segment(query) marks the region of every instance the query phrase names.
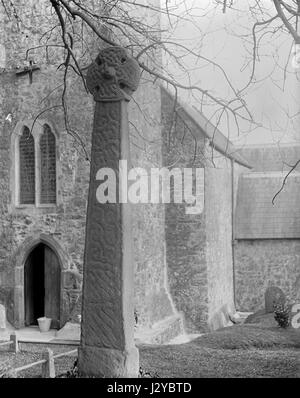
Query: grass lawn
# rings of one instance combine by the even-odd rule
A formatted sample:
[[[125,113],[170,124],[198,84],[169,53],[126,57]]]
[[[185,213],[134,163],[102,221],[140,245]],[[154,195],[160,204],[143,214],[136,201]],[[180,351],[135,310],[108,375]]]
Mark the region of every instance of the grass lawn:
[[[140,346],[140,360],[142,368],[151,374],[155,372],[161,377],[205,378],[220,377],[275,378],[291,378],[300,377],[300,331],[281,329],[277,327],[266,328],[255,325],[237,325],[206,334],[189,343],[178,345],[154,346]]]
[[[144,371],[163,377],[170,378],[176,377],[189,378],[219,377],[224,378],[228,377],[273,378],[291,378],[300,377],[300,331],[289,329],[285,330],[278,327],[268,327],[252,324],[237,325],[206,334],[189,343],[178,345],[168,345],[160,346],[148,345],[140,346],[140,364]],[[43,344],[27,344],[21,344],[21,351],[16,355],[7,351],[7,348],[0,348],[0,364],[6,361],[14,368],[41,359],[47,345]],[[56,374],[60,375],[72,369],[76,356],[56,359]],[[18,377],[41,377],[41,364],[33,368],[20,373]],[[68,346],[52,346],[48,346],[56,353],[69,351],[76,347]]]
[[[35,362],[43,358],[43,354],[46,350],[46,348],[50,348],[55,354],[71,351],[77,348],[76,346],[66,345],[55,345],[24,343],[20,343],[20,352],[16,354],[8,351],[7,347],[0,347],[0,369],[2,364],[8,365],[13,368],[21,367],[21,366]],[[55,359],[55,365],[56,375],[58,376],[65,373],[72,368],[77,355],[72,355]],[[18,373],[18,377],[23,378],[40,378],[42,366],[41,364]]]

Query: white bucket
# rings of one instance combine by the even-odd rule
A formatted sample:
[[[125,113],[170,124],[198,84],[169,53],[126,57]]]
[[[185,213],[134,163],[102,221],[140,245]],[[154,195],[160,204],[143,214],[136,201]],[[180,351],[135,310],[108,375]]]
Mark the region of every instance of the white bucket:
[[[40,331],[41,332],[48,332],[50,329],[52,318],[42,317],[37,319]]]

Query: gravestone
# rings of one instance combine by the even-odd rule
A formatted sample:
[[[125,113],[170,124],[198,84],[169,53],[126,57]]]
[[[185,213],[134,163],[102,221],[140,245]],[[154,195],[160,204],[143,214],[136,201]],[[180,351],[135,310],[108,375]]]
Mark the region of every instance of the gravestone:
[[[83,376],[106,377],[137,377],[139,368],[139,355],[134,343],[133,266],[130,204],[124,203],[101,203],[97,200],[96,193],[100,183],[97,179],[98,171],[104,167],[113,170],[116,176],[116,192],[123,191],[118,182],[120,160],[125,159],[130,165],[127,105],[131,95],[137,88],[140,77],[139,64],[120,47],[111,47],[102,50],[87,72],[87,86],[96,101],[92,138],[90,177],[86,229],[86,237],[83,276],[81,344],[79,351],[79,371]]]
[[[4,305],[0,304],[0,331],[2,331],[6,330],[6,313]]]
[[[266,289],[265,296],[265,311],[266,313],[270,313],[274,311],[274,304],[285,304],[286,300],[285,294],[284,293],[280,288],[275,286],[271,286]]]

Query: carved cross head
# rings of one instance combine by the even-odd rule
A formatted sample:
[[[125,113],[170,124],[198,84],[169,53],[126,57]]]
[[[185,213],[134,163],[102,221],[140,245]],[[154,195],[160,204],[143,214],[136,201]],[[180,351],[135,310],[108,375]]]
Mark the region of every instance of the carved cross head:
[[[88,70],[86,80],[88,89],[93,96],[95,101],[100,102],[105,102],[126,100],[129,101],[132,94],[138,87],[141,72],[138,62],[133,58],[128,55],[124,48],[115,46],[117,47],[111,47],[101,50],[95,61],[91,65]]]

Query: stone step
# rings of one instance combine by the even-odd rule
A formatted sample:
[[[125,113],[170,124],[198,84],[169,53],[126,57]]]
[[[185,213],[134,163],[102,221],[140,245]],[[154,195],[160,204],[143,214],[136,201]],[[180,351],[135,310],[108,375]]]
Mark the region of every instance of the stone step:
[[[174,315],[163,320],[155,324],[151,328],[145,329],[141,329],[135,333],[135,341],[137,345],[142,344],[164,344],[170,341],[176,337],[184,332],[183,326],[182,319],[179,315]]]

